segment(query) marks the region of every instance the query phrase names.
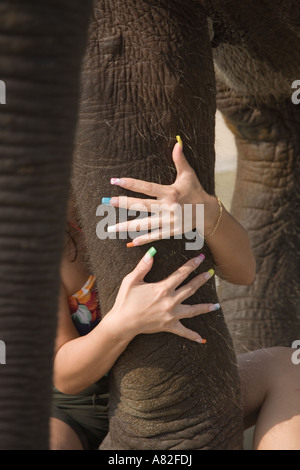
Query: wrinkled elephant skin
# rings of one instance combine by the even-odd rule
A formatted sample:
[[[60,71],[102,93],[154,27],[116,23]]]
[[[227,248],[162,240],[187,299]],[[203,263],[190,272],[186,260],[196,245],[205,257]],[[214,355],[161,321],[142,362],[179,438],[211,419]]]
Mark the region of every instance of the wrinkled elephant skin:
[[[169,184],[173,182],[175,174],[170,155],[177,133],[183,138],[185,152],[207,191],[214,193],[214,122],[216,107],[215,80],[208,25],[203,9],[194,2],[150,2],[125,2],[97,1],[90,29],[90,37],[83,68],[82,85],[82,96],[74,172],[74,186],[91,256],[92,269],[97,278],[103,312],[107,312],[112,306],[117,289],[123,277],[132,270],[147,248],[127,249],[125,240],[98,240],[95,233],[97,221],[96,210],[103,197],[121,193],[119,189],[110,187],[110,178],[127,176]],[[184,323],[207,339],[207,346],[200,346],[171,334],[143,335],[136,337],[113,367],[110,384],[110,431],[103,443],[101,449],[239,449],[242,444],[242,425],[236,359],[222,313],[200,316]],[[155,244],[157,251],[154,267],[147,279],[159,280],[167,276],[196,253],[186,251],[184,240],[166,240]],[[213,279],[190,300],[197,303],[217,299]],[[211,269],[213,261],[210,252],[205,248],[206,260],[204,269]]]
[[[235,135],[238,152],[238,165],[236,183],[231,212],[248,230],[257,262],[257,276],[252,286],[233,286],[225,282],[220,285],[220,296],[226,319],[234,340],[235,349],[238,353],[263,347],[280,346],[290,347],[294,340],[300,338],[300,233],[299,214],[300,192],[300,167],[299,163],[300,145],[300,106],[292,103],[292,85],[300,76],[300,2],[288,1],[263,2],[257,1],[227,2],[227,8],[222,9],[222,2],[208,2],[216,29],[216,46],[214,53],[218,82],[217,103],[228,125]]]
[[[81,82],[80,120],[77,133],[73,181],[91,260],[91,268],[97,277],[103,313],[110,309],[121,281],[145,252],[145,248],[126,249],[126,240],[98,240],[96,236],[96,209],[103,197],[128,193],[109,185],[110,177],[130,176],[167,184],[173,182],[175,174],[171,153],[176,133],[183,138],[185,153],[207,192],[214,194],[214,121],[217,102],[237,140],[239,160],[233,212],[249,230],[258,265],[257,279],[249,289],[222,285],[222,298],[237,349],[278,344],[300,337],[296,310],[299,303],[299,108],[291,104],[291,83],[300,77],[300,56],[299,39],[300,5],[294,0],[226,0],[173,0],[147,1],[95,0]],[[0,447],[4,449],[47,448],[51,392],[51,372],[58,288],[59,264],[62,248],[67,193],[77,113],[80,65],[84,49],[91,2],[70,0],[34,2],[12,0],[0,2],[1,79],[6,82],[8,103],[0,107],[1,158],[0,163],[0,219],[1,339],[7,346],[6,365],[1,365]],[[243,428],[238,373],[233,343],[221,311],[183,322],[207,339],[207,346],[199,345],[170,334],[142,335],[136,337],[116,363],[111,373],[110,428],[102,449],[241,449]],[[196,253],[186,251],[184,240],[166,240],[154,244],[158,252],[148,280],[161,280]],[[194,303],[218,301],[213,279],[188,301]],[[211,253],[205,245],[205,270],[213,266]],[[244,331],[236,331],[236,324],[242,324]]]
[[[16,1],[7,0],[0,3],[0,77],[6,83],[7,103],[0,106],[0,136],[1,148],[0,171],[0,267],[1,292],[0,297],[0,338],[6,345],[6,364],[0,366],[0,449],[48,449],[48,426],[51,396],[53,350],[55,332],[60,260],[63,246],[66,205],[79,96],[80,67],[85,44],[91,3],[71,0],[33,2],[24,0]]]
[[[95,8],[82,80],[82,98],[74,176],[79,208],[87,235],[93,270],[97,276],[104,312],[110,308],[122,277],[134,267],[145,249],[126,250],[125,241],[117,240],[98,241],[95,236],[96,207],[104,195],[129,194],[109,187],[110,177],[129,176],[169,184],[175,179],[170,155],[175,135],[180,133],[184,141],[186,154],[208,192],[214,192],[213,181],[215,90],[210,43],[211,37],[218,80],[218,105],[229,120],[243,121],[245,111],[239,112],[241,106],[257,106],[263,115],[273,116],[275,129],[271,134],[274,141],[281,138],[280,129],[276,127],[278,116],[271,111],[290,99],[290,86],[297,76],[300,62],[297,31],[299,7],[280,16],[280,2],[225,2],[150,2],[139,2],[97,1]],[[110,432],[102,445],[103,449],[133,449],[137,448],[190,449],[238,448],[241,444],[241,417],[235,359],[223,316],[210,315],[186,323],[209,339],[207,348],[195,348],[193,344],[167,334],[137,337],[116,364],[111,376]],[[277,344],[287,332],[298,325],[295,308],[299,293],[298,254],[299,228],[295,227],[296,211],[289,230],[290,243],[277,252],[280,242],[274,235],[269,241],[271,256],[262,248],[254,247],[258,260],[258,276],[252,289],[255,298],[246,314],[247,298],[242,299],[242,314],[258,324],[265,314],[266,322],[260,322],[260,333],[252,329],[252,343]],[[300,199],[296,189],[297,119],[295,109],[290,130],[283,135],[293,148],[279,157],[278,175],[285,161],[289,167],[286,173],[289,183],[270,203],[270,193],[260,199],[270,213],[279,208],[282,194],[290,215]],[[161,279],[194,253],[185,252],[183,244],[173,240],[156,244],[158,254],[150,279]],[[223,294],[228,318],[239,315],[241,302],[225,302],[226,295],[236,298],[239,291],[242,298],[245,290],[234,287]],[[294,283],[287,276],[283,268],[274,276],[274,263],[288,252]],[[248,183],[240,190],[238,181],[233,210],[243,223],[247,215],[235,209],[247,196]],[[215,296],[213,282],[191,299],[198,302]],[[270,287],[273,280],[275,290],[284,294],[281,303],[276,303],[279,297],[265,299],[265,286]],[[237,106],[231,109],[222,92],[241,94]],[[255,193],[248,198],[249,212],[254,220],[258,220]],[[277,153],[268,148],[264,164],[277,167]],[[278,212],[275,224],[283,234],[286,226]],[[280,309],[286,298],[286,294],[290,295],[284,309],[290,314],[284,319]],[[205,247],[207,268],[212,265],[211,255]],[[272,227],[265,220],[267,238]],[[258,119],[258,133],[264,123]],[[287,110],[280,120],[289,119]],[[266,17],[272,28],[265,28]],[[253,245],[257,241],[250,230]],[[278,336],[279,323],[283,329]],[[286,61],[286,54],[294,59]],[[282,31],[284,40],[277,34]],[[293,245],[297,252],[290,252]],[[206,14],[210,17],[206,26]]]

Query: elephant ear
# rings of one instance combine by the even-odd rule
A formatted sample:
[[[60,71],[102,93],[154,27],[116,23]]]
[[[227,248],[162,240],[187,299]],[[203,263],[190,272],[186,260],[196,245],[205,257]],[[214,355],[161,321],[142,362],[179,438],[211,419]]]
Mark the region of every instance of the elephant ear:
[[[79,306],[76,312],[72,314],[72,318],[74,322],[77,322],[81,324],[88,324],[91,322],[92,318],[91,312],[89,310],[85,305],[79,305]]]

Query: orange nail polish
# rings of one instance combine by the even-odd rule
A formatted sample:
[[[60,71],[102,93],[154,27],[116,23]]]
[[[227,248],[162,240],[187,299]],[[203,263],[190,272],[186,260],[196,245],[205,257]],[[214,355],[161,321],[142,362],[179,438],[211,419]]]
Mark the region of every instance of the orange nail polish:
[[[129,248],[130,248],[135,246],[133,242],[130,242],[129,244],[128,242],[126,246]]]
[[[201,344],[206,344],[207,342],[207,340],[202,338],[195,341],[198,343]]]

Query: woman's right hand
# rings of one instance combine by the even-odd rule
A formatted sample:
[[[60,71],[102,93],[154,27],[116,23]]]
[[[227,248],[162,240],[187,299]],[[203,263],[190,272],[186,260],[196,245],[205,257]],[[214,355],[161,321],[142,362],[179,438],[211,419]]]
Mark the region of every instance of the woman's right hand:
[[[123,340],[129,341],[139,334],[149,334],[161,332],[169,332],[199,343],[207,343],[198,333],[183,326],[180,320],[186,318],[190,318],[220,309],[220,304],[183,305],[182,302],[190,297],[215,274],[213,270],[198,275],[182,287],[178,287],[199,265],[205,257],[201,255],[190,260],[163,281],[152,283],[144,283],[144,278],[153,265],[154,248],[151,248],[137,265],[135,269],[124,278],[119,290],[113,309],[102,320],[111,325],[114,336]]]

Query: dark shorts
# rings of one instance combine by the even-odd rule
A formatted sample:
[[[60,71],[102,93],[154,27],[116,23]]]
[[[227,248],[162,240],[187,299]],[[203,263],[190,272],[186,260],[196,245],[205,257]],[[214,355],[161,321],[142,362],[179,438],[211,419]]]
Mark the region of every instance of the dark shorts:
[[[109,397],[108,390],[108,377],[104,376],[98,383],[92,385],[77,395],[67,395],[62,393],[54,387],[52,397],[52,409],[51,416],[64,422],[70,426],[77,434],[85,450],[97,450],[108,431],[108,401]]]

